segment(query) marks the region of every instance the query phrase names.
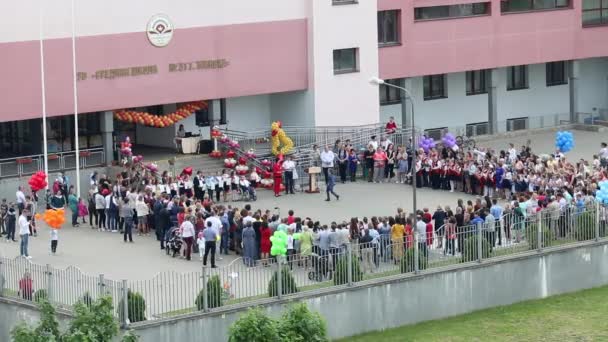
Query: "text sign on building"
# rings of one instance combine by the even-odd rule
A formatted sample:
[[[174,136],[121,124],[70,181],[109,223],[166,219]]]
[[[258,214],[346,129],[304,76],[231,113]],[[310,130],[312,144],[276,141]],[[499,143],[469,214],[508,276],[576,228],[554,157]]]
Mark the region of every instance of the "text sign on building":
[[[167,46],[170,42],[172,38],[174,30],[173,24],[168,16],[163,14],[157,14],[152,17],[149,21],[147,27],[146,33],[151,44],[157,47],[163,47]]]

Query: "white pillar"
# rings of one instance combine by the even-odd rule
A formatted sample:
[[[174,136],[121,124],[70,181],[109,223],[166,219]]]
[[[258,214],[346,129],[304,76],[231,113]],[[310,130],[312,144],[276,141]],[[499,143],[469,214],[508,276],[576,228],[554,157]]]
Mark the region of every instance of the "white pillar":
[[[580,75],[580,63],[576,60],[568,61],[567,70],[568,68],[569,88],[570,120],[571,123],[576,123],[578,119],[578,110],[579,112],[578,103],[578,82]]]
[[[497,101],[497,90],[499,78],[499,74],[498,69],[491,69],[487,74],[488,79],[486,81],[488,85],[488,122],[490,134],[494,134],[498,133],[498,124]]]
[[[406,99],[406,94],[402,91],[400,91],[401,101],[401,127],[407,127],[411,126],[411,122],[410,118],[411,112],[411,104],[408,104],[409,99]],[[401,82],[401,86],[406,89],[412,93],[412,82],[411,78],[403,78]]]

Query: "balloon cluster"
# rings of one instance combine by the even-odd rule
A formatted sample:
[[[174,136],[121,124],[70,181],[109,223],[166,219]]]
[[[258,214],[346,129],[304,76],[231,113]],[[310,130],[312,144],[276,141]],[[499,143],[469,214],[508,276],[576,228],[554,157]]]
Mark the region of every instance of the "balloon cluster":
[[[42,216],[41,214],[35,214],[35,218],[39,220],[42,218],[49,226],[55,229],[60,229],[65,221],[65,213],[63,209],[47,209]]]
[[[272,123],[271,128],[271,150],[274,155],[287,154],[292,150],[293,146],[293,141],[288,137],[286,135],[283,129],[282,130],[282,125],[281,121],[277,121]]]
[[[192,176],[193,172],[193,168],[191,167],[187,167],[183,169],[181,174],[184,175]]]
[[[143,156],[141,155],[136,155],[138,156],[133,156],[132,159],[133,163],[139,163],[143,161]]]
[[[558,131],[556,134],[556,148],[561,152],[565,153],[571,151],[571,150],[574,146],[574,137],[571,131]]]
[[[262,160],[261,164],[266,167],[268,167],[272,165],[272,162],[267,159],[263,159],[265,160]]]
[[[286,255],[287,249],[287,235],[285,232],[281,231],[275,231],[273,235],[274,236],[269,237],[272,244],[271,249],[271,255],[274,256],[282,255],[282,256]]]
[[[236,166],[237,162],[234,158],[228,158],[224,159],[224,166],[227,168],[234,168]]]
[[[145,168],[146,169],[153,173],[157,173],[158,171],[158,165],[154,163],[149,163],[144,166]]]
[[[450,133],[448,133],[442,138],[442,142],[445,147],[450,148],[451,148],[456,145],[456,139],[454,135]]]
[[[124,142],[121,142],[121,147],[120,151],[122,155],[127,156],[132,156],[132,151],[131,149],[132,145],[130,141],[130,137],[128,136],[127,135]]]
[[[216,126],[215,125],[211,131],[211,137],[214,138],[219,138],[223,135],[219,129],[220,128]]]
[[[256,158],[256,155],[254,149],[249,149],[246,153],[245,155],[247,158],[254,159]]]
[[[236,154],[235,151],[231,150],[230,150],[226,152],[226,155],[225,153],[226,158],[234,158]]]
[[[596,193],[596,198],[599,203],[603,204],[608,205],[608,180],[605,180],[599,183],[600,190],[599,188]]]
[[[33,174],[28,182],[33,192],[35,192],[45,188],[48,184],[47,180],[47,176],[43,171],[39,171],[34,174]]]
[[[122,110],[115,111],[114,116],[117,120],[132,123],[137,123],[146,126],[160,128],[168,127],[190,116],[200,110],[205,109],[209,106],[206,101],[198,101],[196,102],[186,103],[175,112],[165,115],[155,115],[145,112],[141,112]]]
[[[425,153],[427,153],[433,148],[435,148],[435,142],[433,138],[427,137],[426,136],[422,138],[419,143],[419,147],[423,149]]]
[[[245,175],[248,173],[249,169],[249,168],[247,165],[247,161],[244,157],[240,157],[238,160],[238,164],[240,164],[236,166],[236,173],[239,175]]]

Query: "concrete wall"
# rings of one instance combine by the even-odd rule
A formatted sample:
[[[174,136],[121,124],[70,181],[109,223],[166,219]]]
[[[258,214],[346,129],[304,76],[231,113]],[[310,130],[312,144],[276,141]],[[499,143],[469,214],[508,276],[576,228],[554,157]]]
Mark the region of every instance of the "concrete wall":
[[[319,296],[301,296],[302,300],[313,310],[318,311],[328,322],[330,338],[339,338],[375,330],[379,330],[467,313],[472,311],[570,292],[608,284],[608,244],[604,242],[568,249],[559,249],[539,254],[535,252],[516,258],[500,261],[494,260],[480,265],[474,264],[464,269],[428,271],[418,276],[411,276],[375,284],[361,285],[348,290],[336,289]],[[176,319],[163,322],[150,322],[134,328],[144,341],[226,341],[229,326],[239,317],[238,310],[225,310],[203,315],[194,315],[185,319]],[[278,316],[289,299],[281,303],[268,304],[266,308],[271,315]]]
[[[0,341],[11,341],[10,332],[18,323],[26,323],[30,325],[36,324],[40,317],[39,311],[32,304],[23,304],[19,301],[9,299],[0,297]],[[56,317],[61,329],[65,329],[69,321],[70,317],[65,313],[59,310]]]
[[[578,102],[579,112],[599,114],[599,109],[604,109],[608,108],[608,58],[592,58],[580,62],[579,95]],[[593,110],[597,107],[597,111]]]
[[[257,128],[269,130],[271,122],[270,107],[270,99],[269,95],[259,95],[255,96],[251,96],[226,99],[226,110],[228,123],[226,127],[230,129],[242,131],[250,131]]]
[[[281,120],[285,126],[314,126],[314,96],[312,90],[305,90],[307,91],[302,91],[279,93],[270,95],[271,117],[271,121]]]

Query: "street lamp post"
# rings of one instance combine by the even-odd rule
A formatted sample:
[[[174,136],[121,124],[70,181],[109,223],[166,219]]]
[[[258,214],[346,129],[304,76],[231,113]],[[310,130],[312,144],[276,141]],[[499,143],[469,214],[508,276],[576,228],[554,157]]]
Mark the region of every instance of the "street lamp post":
[[[417,207],[416,186],[417,188],[416,179],[416,169],[417,160],[415,144],[416,138],[415,140],[414,109],[414,100],[410,93],[406,88],[398,86],[393,84],[387,83],[383,80],[377,77],[370,78],[370,83],[378,86],[383,85],[389,87],[395,88],[401,90],[404,94],[404,98],[410,100],[411,108],[410,123],[411,135],[411,139],[412,147],[411,145],[412,161],[412,165],[409,166],[412,171],[412,186],[413,214],[415,219],[417,212]]]

